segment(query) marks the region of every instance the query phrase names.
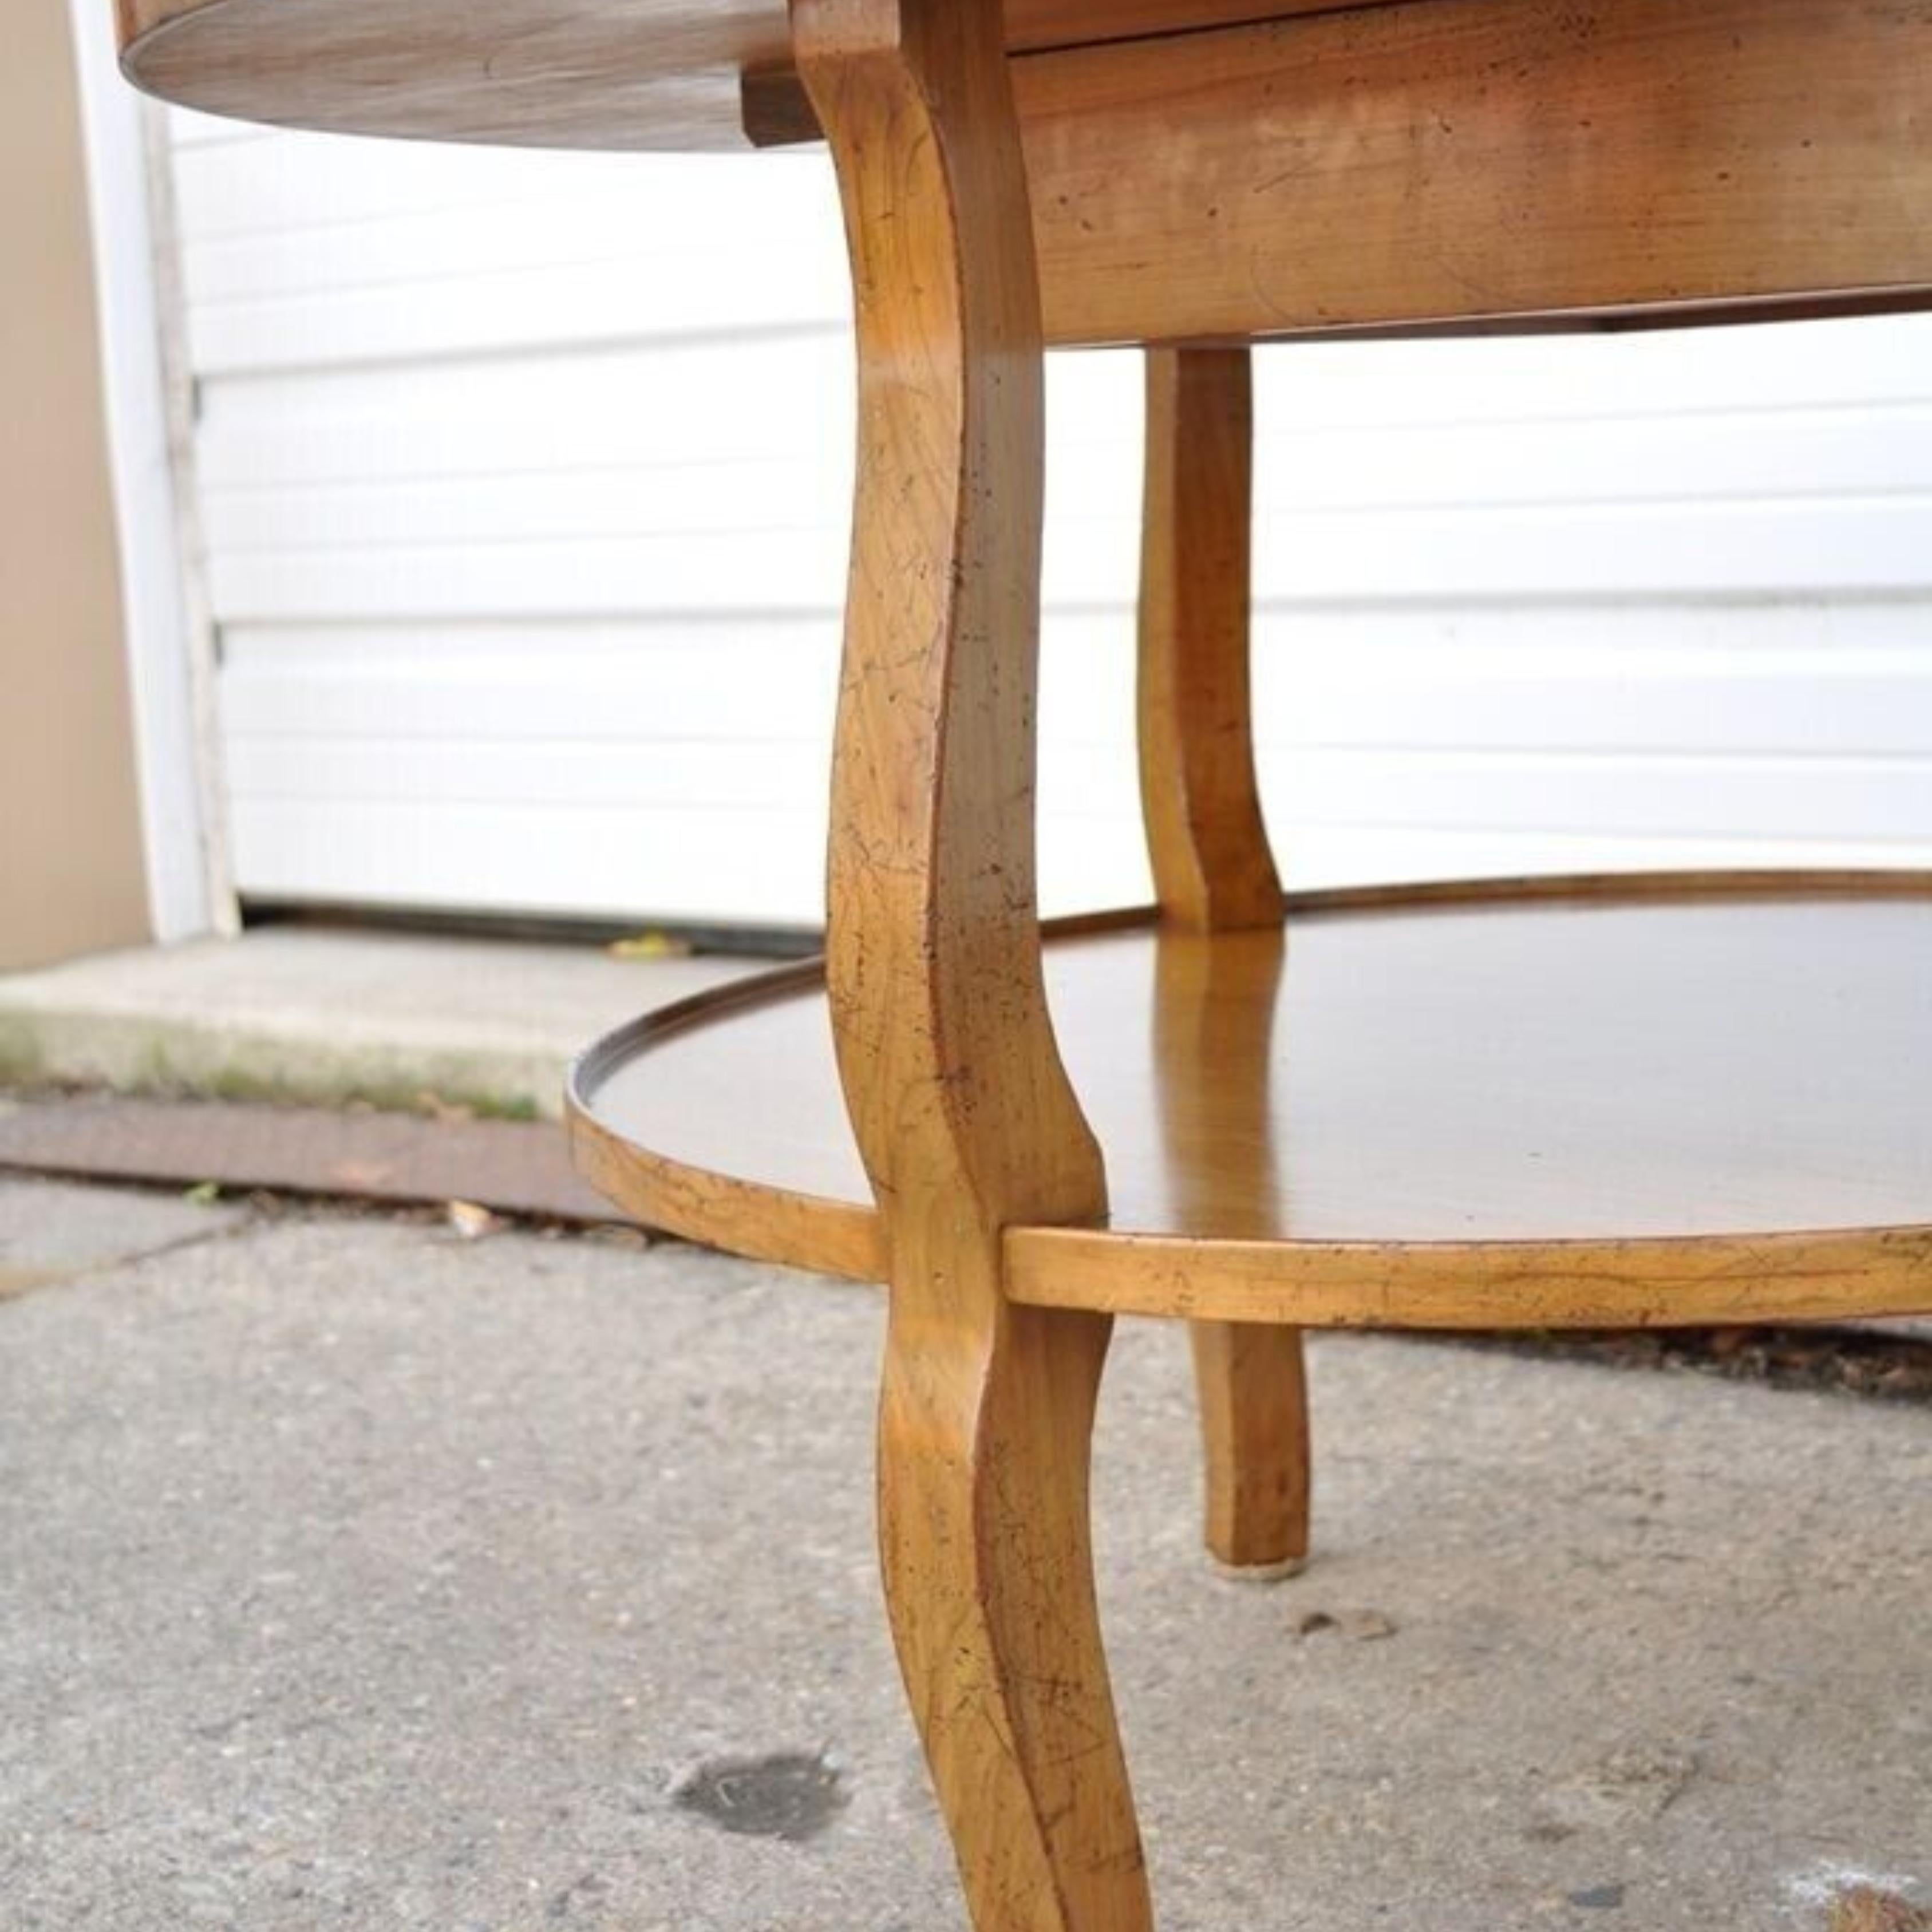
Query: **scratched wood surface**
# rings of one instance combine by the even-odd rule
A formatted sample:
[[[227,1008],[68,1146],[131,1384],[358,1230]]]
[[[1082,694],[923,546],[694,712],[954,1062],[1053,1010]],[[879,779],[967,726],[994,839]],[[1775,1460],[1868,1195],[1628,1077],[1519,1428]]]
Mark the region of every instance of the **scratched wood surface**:
[[[1921,306],[1932,298],[1932,144],[1922,138],[1932,59],[1932,0],[1634,0],[1580,8],[1566,0],[1414,0],[1322,12],[1292,0],[1134,0],[1133,4],[1015,0],[1009,20],[1048,340],[1060,344],[1736,316]],[[742,145],[748,98],[767,139],[810,134],[777,0],[121,0],[125,68],[140,86],[190,105],[283,123],[430,136],[621,147]]]
[[[1583,7],[1566,0],[1418,0],[1418,3],[1032,57],[1016,62],[1050,340],[1063,343],[1245,336],[1529,320],[1539,328],[1604,314],[1752,314],[1761,304],[1915,304],[1932,284],[1932,0],[1631,0]]]
[[[1014,1292],[1144,1312],[1281,1321],[1486,1325],[1689,1322],[1850,1311],[1912,1312],[1932,1303],[1924,1229],[1932,1220],[1932,878],[1904,875],[1636,879],[1290,897],[1288,944],[1277,960],[1263,934],[1213,936],[1219,958],[1214,1077],[1162,1074],[1161,1052],[1204,1052],[1202,1027],[1157,1029],[1161,938],[1147,923],[1049,941],[1046,970],[1062,1051],[1107,1156],[1112,1205],[1106,1228],[1010,1232]],[[604,1066],[579,1102],[610,1144],[622,1199],[649,1217],[664,1198],[634,1175],[626,1149],[648,1148],[686,1179],[685,1232],[707,1238],[706,1176],[733,1175],[754,1202],[772,1192],[794,1204],[789,1260],[876,1279],[884,1262],[836,1084],[824,995],[802,972],[769,1000],[740,986],[728,1018],[676,1027]]]
[[[148,90],[206,111],[295,126],[445,140],[622,149],[743,146],[748,76],[753,116],[776,115],[794,135],[815,132],[795,74],[784,0],[114,0],[128,74]],[[1006,41],[1018,51],[1195,28],[1334,6],[1337,0],[1007,0]],[[775,96],[764,85],[776,77],[784,83]]]
[[[1262,812],[1255,768],[1250,666],[1253,418],[1251,353],[1245,348],[1154,349],[1146,355],[1146,430],[1137,659],[1137,736],[1143,821],[1162,924],[1196,934],[1260,928],[1280,938],[1283,898]],[[1307,1555],[1310,1484],[1305,1366],[1299,1331],[1282,1326],[1196,1322],[1191,1336],[1202,1433],[1208,1546],[1224,1567],[1249,1575],[1287,1574]],[[1156,1027],[1210,1034],[1228,1006],[1215,998],[1213,949],[1162,948],[1160,970],[1168,981],[1156,1004]],[[1156,1048],[1168,1078],[1182,1082],[1210,1073],[1220,1057],[1198,1038]],[[1162,1109],[1163,1120],[1184,1117],[1190,1103],[1184,1093]]]
[[[890,1294],[878,1447],[881,1566],[898,1656],[977,1932],[1148,1932],[1152,1909],[1098,1625],[1090,1539],[1088,1452],[1111,1320],[1102,1313],[1022,1308],[1005,1292],[1004,1231],[1015,1222],[1088,1220],[1105,1211],[1102,1162],[1058,1054],[1042,977],[1034,848],[1040,561],[1044,490],[1043,346],[1023,170],[997,0],[797,0],[794,18],[805,79],[832,146],[853,266],[860,372],[857,486],[833,772],[826,983],[843,1096],[880,1220]]]
[[[1282,891],[1263,820],[1254,760],[1250,663],[1253,410],[1250,351],[1237,349],[1149,351],[1146,358],[1146,452],[1138,615],[1137,740],[1143,817],[1156,898],[1168,921],[1198,931],[1274,926],[1282,918]]]

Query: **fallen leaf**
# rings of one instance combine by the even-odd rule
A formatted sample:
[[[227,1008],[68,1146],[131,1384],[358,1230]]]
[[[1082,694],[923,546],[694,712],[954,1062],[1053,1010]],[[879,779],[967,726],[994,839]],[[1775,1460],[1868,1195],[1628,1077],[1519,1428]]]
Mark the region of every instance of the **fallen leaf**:
[[[454,1199],[446,1204],[445,1212],[448,1222],[460,1238],[466,1240],[476,1240],[492,1233],[500,1224],[497,1217],[487,1208],[476,1203]]]
[[[1388,1639],[1396,1634],[1397,1627],[1394,1620],[1384,1612],[1371,1608],[1344,1612],[1339,1622],[1344,1634],[1357,1642],[1370,1642]]]
[[[688,941],[674,935],[657,932],[651,932],[617,940],[607,948],[610,956],[621,960],[647,960],[690,956],[693,949]]]

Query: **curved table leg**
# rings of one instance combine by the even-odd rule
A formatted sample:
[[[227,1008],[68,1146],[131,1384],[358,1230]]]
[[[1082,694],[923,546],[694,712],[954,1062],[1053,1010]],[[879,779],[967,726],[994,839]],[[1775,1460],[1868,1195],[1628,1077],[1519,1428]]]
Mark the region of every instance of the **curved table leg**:
[[[1152,350],[1147,352],[1147,449],[1140,608],[1138,735],[1143,812],[1157,895],[1169,926],[1195,932],[1279,926],[1282,898],[1259,806],[1252,754],[1249,660],[1252,420],[1250,353],[1246,348]],[[1204,1443],[1208,1548],[1231,1573],[1263,1580],[1293,1573],[1307,1554],[1310,1471],[1303,1346],[1298,1330],[1196,1322],[1192,1335]]]
[[[1000,1234],[1008,1224],[1085,1219],[1105,1209],[1101,1159],[1063,1071],[1044,1000],[1034,890],[1033,798],[1042,446],[1042,348],[1038,289],[998,0],[793,0],[794,44],[838,168],[855,276],[860,361],[859,486],[836,747],[830,860],[828,980],[842,1082],[890,1246],[890,1313],[879,1444],[881,1546],[894,1636],[978,1932],[1148,1932],[1151,1906],[1096,1615],[1088,1533],[1087,1450],[1109,1327],[1106,1318],[1015,1306],[1005,1298]]]

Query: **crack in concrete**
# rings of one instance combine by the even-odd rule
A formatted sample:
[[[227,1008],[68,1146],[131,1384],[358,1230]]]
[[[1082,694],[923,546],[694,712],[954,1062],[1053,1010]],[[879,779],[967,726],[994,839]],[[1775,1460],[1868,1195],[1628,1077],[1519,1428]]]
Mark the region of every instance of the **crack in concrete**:
[[[204,1245],[238,1238],[254,1231],[262,1223],[254,1211],[244,1210],[218,1227],[190,1232],[166,1240],[92,1259],[72,1267],[14,1268],[0,1264],[0,1305],[51,1289],[77,1285]]]

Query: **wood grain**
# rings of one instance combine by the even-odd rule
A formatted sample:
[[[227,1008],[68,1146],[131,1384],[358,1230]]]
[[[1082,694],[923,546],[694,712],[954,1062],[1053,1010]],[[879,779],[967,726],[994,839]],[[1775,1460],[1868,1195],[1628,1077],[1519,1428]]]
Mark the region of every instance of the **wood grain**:
[[[1414,0],[1414,3],[1016,61],[1049,341],[1061,344],[1228,338],[1647,312],[1750,312],[1752,304],[1838,295],[1896,305],[1932,288],[1931,0],[1632,0],[1579,6],[1570,0]]]
[[[1049,343],[1064,344],[1486,327],[1880,310],[1932,300],[1932,144],[1922,137],[1932,58],[1932,0],[1626,0],[1580,7],[1564,0],[1411,0],[1326,11],[1303,0],[1137,0],[1135,4],[1015,0],[1010,26]],[[150,92],[212,112],[349,131],[603,148],[737,146],[806,133],[782,80],[794,58],[777,0],[118,0],[126,72]]]
[[[1197,934],[1259,927],[1280,932],[1283,900],[1262,814],[1254,764],[1250,684],[1252,406],[1250,351],[1228,348],[1150,350],[1146,357],[1146,436],[1138,650],[1138,746],[1143,818],[1163,926]],[[1301,1339],[1292,1329],[1196,1322],[1192,1340],[1203,1435],[1208,1546],[1224,1568],[1252,1574],[1283,1574],[1306,1556],[1309,1514],[1309,1438]],[[1178,1048],[1167,1036],[1175,1028],[1212,1030],[1216,1021],[1212,950],[1162,936],[1156,1021],[1164,1078],[1183,1082],[1220,1058],[1194,1040]]]
[[[1630,0],[1579,7],[1566,0],[1415,0],[1322,11],[1299,0],[1138,0],[1132,5],[1016,0],[1010,22],[1048,342],[1061,344],[1682,319],[1919,307],[1932,298],[1932,144],[1922,137],[1932,58],[1932,0]],[[794,57],[777,0],[118,0],[126,72],[153,93],[212,112],[359,132],[607,148],[746,146],[744,76],[760,139],[799,137],[794,106],[773,103]]]
[[[1215,932],[1188,929],[1166,918],[1155,938],[1154,1061],[1163,1154],[1214,1196],[1224,1198],[1232,1183],[1264,1196],[1272,1181],[1270,1130],[1274,1061],[1268,1046],[1278,1000],[1249,1004],[1246,976],[1271,960],[1276,984],[1286,964],[1287,940],[1280,920],[1229,948]],[[1296,1328],[1195,1319],[1190,1324],[1204,1454],[1206,1542],[1215,1559],[1228,1570],[1260,1578],[1292,1574],[1308,1555],[1312,1477],[1310,1436],[1302,1339]],[[1245,1175],[1210,1177],[1192,1160],[1184,1125],[1205,1106],[1228,1124],[1233,1158],[1248,1163]],[[1214,1200],[1202,1201],[1202,1213],[1216,1212]]]
[[[1106,1227],[1007,1234],[1010,1292],[1142,1312],[1326,1325],[1602,1326],[1922,1312],[1931,1306],[1932,982],[1916,966],[1932,948],[1932,875],[1674,874],[1290,894],[1285,964],[1264,957],[1265,934],[1216,936],[1217,1077],[1162,1072],[1162,1052],[1202,1052],[1201,1024],[1162,1030],[1154,915],[1051,940],[1048,988],[1069,1066],[1108,1154],[1112,1206]],[[778,1258],[835,1269],[851,1256],[845,1217],[872,1211],[840,1099],[823,994],[802,972],[761,1003],[752,982],[714,1023],[698,1016],[577,1090],[574,1102],[622,1143],[680,1170],[694,1200],[718,1176],[789,1202],[797,1246]],[[624,1204],[651,1219],[654,1197],[627,1166]],[[841,1204],[836,1228],[809,1212],[813,1198]]]
[[[1190,1322],[1205,1459],[1205,1541],[1217,1562],[1233,1574],[1270,1580],[1294,1574],[1306,1561],[1310,1546],[1312,1450],[1304,1352],[1298,1329],[1216,1320]]]
[[[977,1932],[1144,1932],[1152,1923],[1141,1847],[1101,1646],[1088,1534],[1088,1446],[1110,1328],[1106,1316],[1016,1308],[1004,1292],[1002,1234],[1012,1223],[1096,1217],[1106,1202],[1100,1155],[1062,1069],[1045,1001],[1034,886],[1033,790],[1043,458],[1043,352],[1024,178],[996,0],[796,0],[794,19],[802,70],[834,151],[854,269],[860,363],[858,484],[834,764],[826,981],[842,1088],[884,1228],[891,1295],[878,1443],[881,1562],[898,1653]]]
[[[1932,1221],[1916,1225],[1766,1235],[1427,1244],[1206,1242],[1132,1234],[1082,1243],[1070,1229],[1015,1228],[1008,1238],[1008,1292],[1018,1300],[1040,1305],[1234,1322],[1292,1322],[1303,1326],[1448,1331],[1730,1326],[1932,1313]]]
[[[790,1192],[659,1154],[619,1131],[601,1113],[597,1097],[651,1055],[660,1066],[663,1048],[710,1023],[700,1050],[727,1085],[748,1070],[735,1057],[748,1044],[754,1056],[764,1052],[759,1024],[771,1018],[774,1000],[794,992],[822,1004],[824,964],[814,959],[739,980],[658,1008],[596,1042],[577,1058],[567,1080],[566,1123],[576,1167],[601,1192],[650,1226],[756,1259],[789,1263],[851,1279],[879,1282],[886,1276],[881,1226],[873,1203]],[[740,1123],[739,1152],[756,1148],[756,1120]],[[646,1090],[656,1096],[658,1082],[648,1073]],[[728,1016],[739,1023],[727,1028],[716,1024]]]
[[[1146,358],[1146,465],[1138,614],[1137,733],[1142,812],[1157,899],[1168,921],[1202,931],[1275,925],[1282,917],[1282,892],[1262,815],[1253,754],[1249,684],[1252,407],[1249,351],[1224,350],[1150,350]]]
[[[146,90],[208,112],[337,131],[466,141],[616,149],[727,148],[802,136],[784,0],[115,0],[125,73]],[[1334,6],[1337,0],[1008,0],[1008,44],[1028,50],[1193,29]]]

